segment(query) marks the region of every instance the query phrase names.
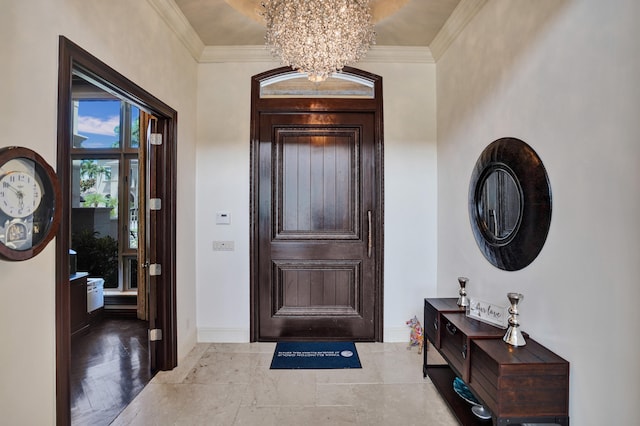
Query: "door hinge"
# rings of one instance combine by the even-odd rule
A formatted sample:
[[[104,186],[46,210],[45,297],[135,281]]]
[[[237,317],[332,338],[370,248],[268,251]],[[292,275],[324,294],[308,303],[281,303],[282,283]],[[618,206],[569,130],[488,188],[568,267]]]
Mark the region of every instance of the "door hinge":
[[[161,341],[162,339],[162,329],[150,329],[149,332],[149,340],[153,342],[154,341]]]
[[[153,145],[162,145],[162,134],[160,133],[151,133],[150,136],[150,144]]]
[[[161,210],[161,199],[159,198],[150,198],[149,201],[149,209],[154,211],[159,210]]]
[[[157,276],[161,275],[161,264],[150,264],[149,267],[149,275],[152,276]]]

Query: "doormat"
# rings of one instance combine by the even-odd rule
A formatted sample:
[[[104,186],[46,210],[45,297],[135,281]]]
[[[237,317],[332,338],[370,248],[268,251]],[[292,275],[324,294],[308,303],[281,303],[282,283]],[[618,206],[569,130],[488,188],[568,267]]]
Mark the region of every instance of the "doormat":
[[[278,342],[276,346],[270,369],[337,369],[362,368],[354,342]]]

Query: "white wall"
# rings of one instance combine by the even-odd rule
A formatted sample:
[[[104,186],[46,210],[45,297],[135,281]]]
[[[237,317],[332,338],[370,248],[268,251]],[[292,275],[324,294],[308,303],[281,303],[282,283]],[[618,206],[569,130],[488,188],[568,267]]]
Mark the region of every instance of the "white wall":
[[[383,77],[384,117],[385,195],[384,326],[384,341],[408,341],[408,329],[405,322],[413,316],[423,317],[424,298],[436,296],[437,200],[436,132],[435,64],[366,63],[361,67]]]
[[[0,16],[0,59],[0,127],[2,134],[0,146],[21,145],[37,150],[55,169],[57,117],[58,35],[64,35],[178,111],[179,118],[178,129],[178,334],[179,358],[195,343],[195,258],[193,241],[195,237],[195,198],[193,165],[195,156],[196,63],[171,31],[146,1],[113,0],[108,2],[97,0],[31,0],[26,1],[3,1]],[[55,423],[55,243],[51,243],[40,255],[29,261],[12,263],[0,260],[0,336],[2,343],[0,354],[0,411],[3,424],[22,425],[43,425]]]
[[[482,300],[507,305],[506,292],[515,290],[526,295],[520,307],[522,328],[533,337],[571,362],[570,410],[572,425],[636,424],[640,393],[639,340],[633,333],[640,319],[636,305],[640,295],[640,285],[635,281],[640,272],[640,195],[639,191],[640,125],[640,28],[636,22],[640,12],[640,3],[634,0],[603,2],[599,0],[490,0],[437,64],[438,124],[438,295],[455,296],[458,288],[456,276],[469,276],[468,292]],[[491,266],[480,253],[470,230],[467,203],[469,178],[477,157],[488,143],[505,135],[522,139],[536,150],[547,168],[553,193],[553,217],[547,243],[536,260],[522,271],[505,272]]]
[[[277,66],[277,63],[215,63],[199,65],[197,155],[196,166],[197,184],[196,225],[198,232],[196,239],[197,267],[196,277],[197,287],[197,324],[199,341],[249,342],[249,236],[250,145],[249,130],[251,93],[250,88],[251,76]],[[213,251],[213,240],[220,241],[234,241],[235,251]],[[217,211],[229,211],[232,222],[228,225],[215,225],[215,215]]]
[[[275,63],[202,63],[199,68],[197,174],[197,287],[198,341],[249,341],[249,250],[250,82],[251,76],[279,66]],[[424,296],[435,296],[436,261],[436,223],[435,64],[399,64],[366,62],[358,66],[383,77],[384,107],[385,203],[384,326],[385,340],[408,341],[408,329],[404,322],[414,315],[421,316]],[[213,240],[229,240],[235,242],[235,252],[213,252]],[[232,216],[230,225],[212,225],[216,211],[230,211]]]

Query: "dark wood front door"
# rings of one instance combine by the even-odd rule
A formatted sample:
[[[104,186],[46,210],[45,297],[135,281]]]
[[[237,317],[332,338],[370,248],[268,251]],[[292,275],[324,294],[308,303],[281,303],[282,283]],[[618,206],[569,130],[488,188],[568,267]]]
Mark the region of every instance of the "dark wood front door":
[[[255,210],[254,273],[253,340],[351,340],[370,341],[381,340],[381,279],[380,268],[382,231],[379,143],[375,111],[330,111],[265,111],[259,114],[257,129],[259,142],[254,152],[256,169],[254,173]]]

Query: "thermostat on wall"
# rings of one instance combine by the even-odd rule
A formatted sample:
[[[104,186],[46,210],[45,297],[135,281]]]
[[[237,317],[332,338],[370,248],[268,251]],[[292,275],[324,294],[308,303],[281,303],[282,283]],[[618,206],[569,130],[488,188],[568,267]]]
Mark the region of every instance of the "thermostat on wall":
[[[220,211],[216,212],[216,224],[229,224],[231,223],[231,219],[230,214],[228,211]]]

